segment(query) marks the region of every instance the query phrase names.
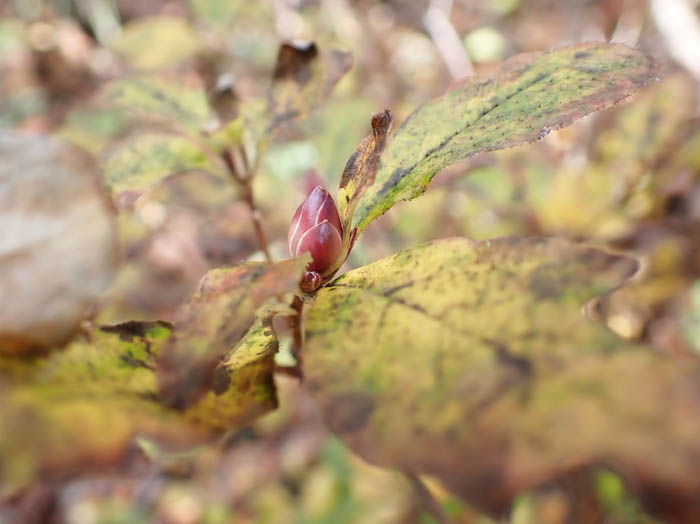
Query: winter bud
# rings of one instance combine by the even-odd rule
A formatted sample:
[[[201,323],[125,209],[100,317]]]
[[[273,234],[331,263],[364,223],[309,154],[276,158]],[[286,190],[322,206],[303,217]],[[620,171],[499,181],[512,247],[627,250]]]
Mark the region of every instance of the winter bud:
[[[326,270],[331,267],[341,254],[343,239],[342,226],[337,208],[330,194],[321,186],[316,186],[297,210],[291,222],[288,237],[288,242],[290,253],[294,257],[306,252],[311,253],[312,261],[307,267],[307,271],[321,274]]]

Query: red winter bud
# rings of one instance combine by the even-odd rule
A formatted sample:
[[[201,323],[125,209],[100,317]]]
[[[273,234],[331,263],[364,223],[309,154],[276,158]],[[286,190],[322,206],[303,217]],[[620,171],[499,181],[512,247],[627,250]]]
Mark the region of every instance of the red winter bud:
[[[340,256],[342,249],[342,227],[338,211],[331,195],[321,186],[317,186],[297,210],[291,222],[288,237],[288,243],[291,255],[295,257],[305,252],[310,252],[313,261],[307,267],[308,271],[322,273],[330,267]]]

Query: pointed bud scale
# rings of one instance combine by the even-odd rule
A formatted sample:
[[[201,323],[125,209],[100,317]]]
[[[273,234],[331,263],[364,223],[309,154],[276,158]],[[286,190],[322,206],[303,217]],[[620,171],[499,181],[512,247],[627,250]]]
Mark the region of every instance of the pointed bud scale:
[[[291,222],[288,237],[289,248],[291,255],[295,257],[305,252],[311,253],[312,261],[307,267],[308,271],[321,273],[330,267],[340,255],[342,250],[342,228],[337,208],[330,194],[321,186],[317,186],[297,210]]]

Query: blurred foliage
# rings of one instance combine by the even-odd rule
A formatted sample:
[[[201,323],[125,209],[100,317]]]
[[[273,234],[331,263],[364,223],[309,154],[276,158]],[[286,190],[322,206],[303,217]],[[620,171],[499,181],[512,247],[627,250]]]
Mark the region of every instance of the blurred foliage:
[[[424,20],[428,8],[452,6],[447,18],[475,73],[490,73],[499,61],[519,53],[553,48],[571,42],[608,39],[640,46],[663,64],[662,81],[628,104],[552,134],[535,145],[474,157],[444,171],[420,200],[396,206],[366,230],[347,265],[359,266],[421,242],[457,234],[480,241],[507,234],[555,234],[627,251],[641,257],[642,269],[633,282],[597,302],[590,313],[629,341],[649,343],[663,354],[685,357],[700,350],[700,124],[697,111],[698,82],[669,59],[667,42],[659,35],[644,1],[553,2],[546,0],[508,0],[436,2],[305,0],[258,2],[205,0],[9,0],[0,3],[0,128],[56,135],[95,154],[105,167],[121,151],[150,146],[142,138],[175,136],[187,155],[170,158],[180,173],[156,173],[141,164],[123,175],[147,182],[113,187],[123,262],[115,280],[103,296],[94,320],[98,326],[135,319],[172,320],[208,269],[260,257],[243,197],[224,176],[210,176],[194,169],[217,162],[220,144],[227,139],[259,153],[254,190],[273,252],[284,258],[284,237],[289,218],[309,187],[322,181],[335,188],[347,159],[368,132],[369,115],[388,107],[399,124],[415,106],[443,93],[454,79],[445,64],[452,59],[427,31]],[[45,522],[50,516],[69,523],[134,522],[194,523],[199,522],[432,522],[402,476],[369,466],[327,433],[310,398],[292,379],[276,375],[281,409],[224,438],[217,447],[182,451],[156,448],[146,438],[100,474],[76,475],[0,492],[0,522]],[[64,411],[29,387],[4,396],[3,418],[32,429],[28,442],[60,462],[69,448],[90,438],[91,426],[64,416],[86,382],[76,381],[71,356],[100,347],[94,362],[121,357],[108,348],[117,335],[88,326],[81,339],[43,359],[36,370],[4,368],[0,389],[27,377],[69,399]],[[265,129],[244,133],[245,125],[269,113],[268,95],[280,40],[315,40],[321,50],[352,51],[354,65],[330,98],[303,121],[286,122],[260,146]],[[559,524],[584,501],[597,514],[581,512],[580,522],[653,523],[613,470],[584,471],[578,478],[520,495],[506,520],[514,524]],[[438,480],[423,479],[454,522],[484,524],[493,522],[449,493]],[[114,441],[123,442],[142,421],[106,397],[102,415],[111,421]],[[52,443],[43,419],[27,419],[20,406],[39,401],[44,414],[65,422],[60,440]],[[0,452],[28,476],[35,465],[20,451],[0,442]],[[310,111],[327,94],[323,82],[315,86],[302,112]],[[153,372],[124,364],[120,371],[148,376],[148,392],[156,391]],[[121,376],[105,378],[126,389],[134,384]],[[236,97],[226,97],[222,76],[232,83]],[[299,94],[286,86],[285,104]],[[131,357],[146,356],[138,341]],[[85,344],[89,336],[105,341],[104,345]],[[291,343],[280,328],[280,345]],[[175,440],[189,436],[174,430]]]

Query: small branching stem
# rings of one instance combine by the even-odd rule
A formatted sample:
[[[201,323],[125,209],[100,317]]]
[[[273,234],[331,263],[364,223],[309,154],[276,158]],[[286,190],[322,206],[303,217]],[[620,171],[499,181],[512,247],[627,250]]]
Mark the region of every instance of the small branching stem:
[[[239,163],[235,161],[234,156],[231,151],[227,149],[222,154],[222,158],[227,168],[229,173],[238,184],[243,192],[243,199],[249,207],[254,230],[258,244],[268,263],[272,263],[273,259],[270,253],[267,238],[262,223],[261,214],[255,203],[252,187],[252,182],[255,171],[249,171],[249,163],[243,150],[238,151]],[[237,166],[241,164],[242,170]]]

